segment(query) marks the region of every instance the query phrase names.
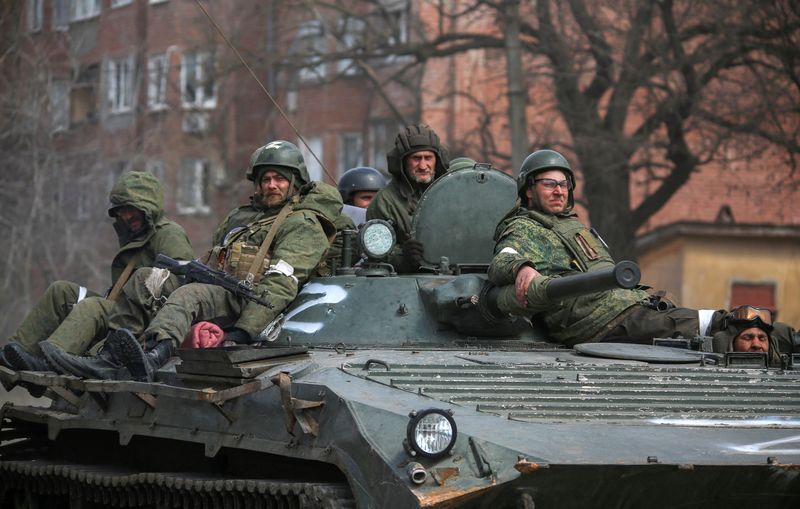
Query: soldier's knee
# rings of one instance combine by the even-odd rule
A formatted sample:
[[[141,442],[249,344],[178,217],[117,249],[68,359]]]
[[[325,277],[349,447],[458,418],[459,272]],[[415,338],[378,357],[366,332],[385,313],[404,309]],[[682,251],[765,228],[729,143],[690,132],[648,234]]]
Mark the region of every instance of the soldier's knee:
[[[69,301],[75,301],[77,298],[77,294],[79,286],[76,284],[68,281],[58,280],[50,284],[45,292],[45,296],[60,302]]]

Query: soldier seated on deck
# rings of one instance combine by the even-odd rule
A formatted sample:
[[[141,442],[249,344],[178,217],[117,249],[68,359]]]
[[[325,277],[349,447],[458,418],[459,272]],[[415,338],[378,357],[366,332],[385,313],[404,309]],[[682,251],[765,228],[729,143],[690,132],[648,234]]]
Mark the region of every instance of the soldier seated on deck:
[[[271,307],[244,298],[216,285],[193,282],[179,286],[168,272],[161,269],[140,269],[123,288],[123,297],[116,302],[109,323],[110,332],[104,349],[95,357],[79,357],[43,341],[42,349],[48,360],[60,372],[87,378],[115,379],[125,375],[125,368],[133,379],[152,381],[156,370],[171,357],[194,323],[205,321],[215,323],[226,331],[224,339],[238,343],[253,343],[296,296],[299,289],[318,267],[335,231],[334,222],[342,207],[340,195],[332,186],[310,180],[302,154],[294,144],[286,141],[275,141],[257,149],[253,154],[246,175],[255,188],[251,203],[234,209],[215,232],[208,262],[241,281],[250,281],[255,292],[269,300]]]
[[[549,299],[546,288],[551,279],[580,273],[596,271],[613,265],[614,261],[607,247],[594,230],[581,223],[573,210],[575,178],[572,168],[563,155],[552,150],[539,150],[529,155],[523,162],[518,179],[518,194],[522,204],[510,211],[497,227],[495,253],[489,271],[489,279],[499,287],[498,306],[503,313],[543,318],[553,339],[570,347],[583,342],[607,342],[652,343],[652,338],[710,336],[723,329],[725,311],[699,310],[677,307],[638,288],[609,290],[563,299]],[[798,335],[787,324],[773,323],[771,335],[783,353],[798,349]]]

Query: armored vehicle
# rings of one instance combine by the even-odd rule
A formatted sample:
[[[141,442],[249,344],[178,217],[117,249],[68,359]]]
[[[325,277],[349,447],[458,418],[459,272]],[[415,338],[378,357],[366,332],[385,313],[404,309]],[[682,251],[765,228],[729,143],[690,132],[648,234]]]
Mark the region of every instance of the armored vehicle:
[[[24,384],[45,388],[50,407],[4,405],[0,470],[1,507],[225,507],[491,508],[654,507],[800,507],[800,358],[786,356],[782,369],[768,368],[762,355],[709,353],[706,338],[655,340],[654,345],[591,344],[571,350],[549,341],[539,324],[500,316],[492,305],[494,293],[485,276],[493,251],[492,231],[516,199],[515,182],[489,166],[478,165],[443,175],[424,194],[413,222],[413,233],[426,247],[419,273],[398,275],[382,259],[395,243],[390,224],[368,221],[357,234],[363,258],[347,248],[333,276],[313,279],[257,345],[183,351],[160,370],[154,383],[86,380],[49,373],[0,371],[5,385]],[[599,275],[552,285],[554,296],[638,283],[636,265],[622,263]]]

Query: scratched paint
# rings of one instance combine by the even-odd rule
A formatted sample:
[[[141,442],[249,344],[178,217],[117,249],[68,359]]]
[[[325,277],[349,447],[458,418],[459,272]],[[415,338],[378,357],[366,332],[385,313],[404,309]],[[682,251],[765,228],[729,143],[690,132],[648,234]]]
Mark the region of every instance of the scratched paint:
[[[294,316],[314,306],[336,304],[345,299],[347,295],[347,291],[339,285],[328,285],[316,282],[307,285],[302,290],[300,295],[307,296],[316,296],[316,298],[307,301],[295,308],[286,315],[283,326],[284,329],[310,334],[317,332],[323,328],[324,322],[312,322],[292,320]]]
[[[735,451],[746,454],[763,454],[786,455],[793,455],[800,454],[800,435],[796,435],[791,437],[786,437],[774,440],[749,444],[735,445],[731,444],[727,447]]]
[[[792,417],[762,417],[764,418],[752,419],[688,419],[666,418],[656,418],[648,419],[648,421],[654,424],[700,427],[711,427],[750,428],[755,427],[778,428],[795,428],[800,427],[800,419]]]

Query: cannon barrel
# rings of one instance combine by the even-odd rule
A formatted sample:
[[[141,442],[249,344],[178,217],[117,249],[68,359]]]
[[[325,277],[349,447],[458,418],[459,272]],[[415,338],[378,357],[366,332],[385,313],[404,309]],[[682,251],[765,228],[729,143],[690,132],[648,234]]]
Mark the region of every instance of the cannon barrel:
[[[625,260],[617,263],[613,266],[594,271],[551,279],[546,288],[547,296],[551,299],[556,299],[597,292],[615,288],[632,289],[640,282],[641,272],[637,264],[632,261]]]

